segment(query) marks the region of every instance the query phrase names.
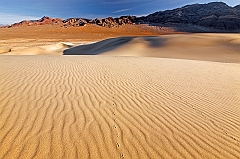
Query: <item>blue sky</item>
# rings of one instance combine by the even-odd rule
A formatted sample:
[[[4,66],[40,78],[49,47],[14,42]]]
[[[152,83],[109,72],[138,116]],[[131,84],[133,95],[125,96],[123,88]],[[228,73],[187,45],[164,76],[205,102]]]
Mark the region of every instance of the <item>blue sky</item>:
[[[211,1],[207,0],[152,0],[0,0],[0,24],[9,24],[20,21],[25,20],[38,19],[44,16],[57,17],[65,19],[72,17],[98,18],[109,17],[107,16],[117,17],[123,15],[134,15],[138,16],[145,15],[158,11],[162,10],[171,9],[183,6],[187,4],[200,3],[207,3]],[[226,0],[224,2],[231,6],[236,6],[234,5],[240,4],[240,0]]]

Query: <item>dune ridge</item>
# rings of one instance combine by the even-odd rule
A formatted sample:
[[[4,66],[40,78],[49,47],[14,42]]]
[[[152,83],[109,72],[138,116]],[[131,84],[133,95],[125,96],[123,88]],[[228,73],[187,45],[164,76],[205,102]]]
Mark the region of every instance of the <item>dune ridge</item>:
[[[6,52],[5,54],[10,55],[58,55],[62,54],[62,52],[66,49],[70,48],[74,46],[74,44],[65,42],[60,42],[60,43],[49,45],[39,46],[26,48],[22,48],[15,50],[14,50],[10,52]]]
[[[137,57],[91,56],[0,56],[0,144],[0,158],[139,158],[240,158],[240,107],[240,65],[236,63],[227,63],[203,61]]]
[[[119,56],[153,57],[164,58],[187,59],[193,60],[212,61],[219,62],[240,63],[240,38],[238,34],[177,34],[175,35],[149,36],[126,36],[114,38],[107,39],[100,41],[96,42],[85,42],[85,46],[83,43],[74,41],[73,43],[68,42],[62,43],[57,43],[49,45],[31,47],[19,48],[11,48],[11,52],[2,53],[2,55],[96,55]],[[30,47],[32,42],[35,46],[37,42],[26,39],[26,41]],[[46,44],[53,43],[50,39]]]
[[[148,36],[142,37],[121,37],[109,39],[104,40],[93,44],[77,46],[63,51],[63,55],[99,55],[122,56],[131,56],[170,58],[184,59],[199,60],[207,61],[228,62],[240,62],[240,38],[238,34],[178,34],[176,35]]]
[[[11,49],[9,48],[0,48],[0,54],[7,53],[11,51]]]

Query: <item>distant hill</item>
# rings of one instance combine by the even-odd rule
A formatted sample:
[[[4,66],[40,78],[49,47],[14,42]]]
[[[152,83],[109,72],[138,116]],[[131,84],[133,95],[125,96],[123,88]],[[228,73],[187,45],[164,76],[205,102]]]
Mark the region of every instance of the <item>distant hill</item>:
[[[123,16],[118,18],[114,18],[110,17],[102,19],[97,18],[97,19],[76,18],[70,18],[65,20],[58,18],[53,18],[45,16],[38,20],[25,20],[18,23],[15,23],[6,27],[11,28],[9,27],[25,26],[29,26],[48,25],[59,25],[65,27],[77,27],[84,26],[87,24],[95,24],[100,26],[112,28],[110,27],[116,27],[127,24],[134,24],[134,20],[135,22],[137,19],[137,17],[133,16]]]
[[[234,7],[229,6],[226,4],[222,2],[210,2],[212,3],[204,4],[199,4],[187,5],[183,7],[171,10],[162,11],[156,12],[147,16],[138,18],[138,21],[143,22],[155,23],[170,24],[192,24],[216,29],[225,30],[235,30],[240,29],[240,5],[238,5]]]
[[[38,20],[32,20],[24,21],[7,26],[7,27],[26,26],[49,25],[59,25],[63,27],[77,27],[84,26],[88,24],[93,24],[105,27],[118,27],[122,25],[129,24],[144,24],[157,25],[178,26],[180,29],[185,27],[187,31],[191,30],[192,26],[195,26],[195,28],[203,27],[207,30],[211,31],[212,30],[225,31],[229,32],[236,31],[240,31],[240,5],[233,7],[229,6],[225,3],[221,2],[212,2],[205,4],[197,4],[187,5],[180,8],[172,9],[174,10],[159,11],[149,15],[140,17],[132,16],[123,16],[118,18],[114,18],[110,17],[102,19],[97,19],[75,18],[71,18],[64,20],[57,18],[52,18],[44,16],[44,17]]]
[[[62,19],[58,18],[52,18],[44,16],[45,17],[40,18],[42,19],[36,20],[26,20],[16,23],[15,23],[11,25],[5,26],[6,27],[11,28],[9,27],[25,26],[30,26],[45,25],[49,25],[62,24]]]

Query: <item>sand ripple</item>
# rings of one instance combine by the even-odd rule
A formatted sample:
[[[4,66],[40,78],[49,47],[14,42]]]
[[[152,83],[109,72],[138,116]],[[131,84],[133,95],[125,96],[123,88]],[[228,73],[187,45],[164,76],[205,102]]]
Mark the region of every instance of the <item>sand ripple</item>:
[[[148,58],[93,56],[0,56],[0,158],[127,158],[240,158],[240,70],[240,64],[183,60]]]

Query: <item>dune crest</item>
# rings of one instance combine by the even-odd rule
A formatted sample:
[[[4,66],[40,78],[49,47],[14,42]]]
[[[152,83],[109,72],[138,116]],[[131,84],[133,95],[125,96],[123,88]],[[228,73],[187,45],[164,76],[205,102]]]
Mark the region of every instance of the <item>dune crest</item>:
[[[50,45],[40,46],[27,48],[15,50],[7,53],[4,54],[6,55],[58,55],[62,54],[62,52],[66,49],[70,48],[74,46],[74,44],[70,43],[61,42],[56,44]]]
[[[153,57],[168,58],[187,59],[208,61],[227,62],[240,62],[240,38],[238,34],[180,34],[176,35],[164,35],[160,36],[140,37],[123,37],[108,39],[93,44],[77,46],[63,51],[63,55],[99,55],[122,56]]]
[[[0,56],[0,88],[1,92],[0,99],[0,158],[127,158],[176,158],[180,159],[193,158],[240,158],[240,136],[239,132],[240,122],[240,65],[235,63],[227,63],[203,61],[151,58],[96,56]]]
[[[11,48],[0,48],[0,54],[2,54],[6,53],[11,52]]]
[[[30,47],[22,49],[12,48],[12,52],[3,53],[1,54],[8,55],[75,55],[97,55],[120,56],[150,57],[166,58],[183,59],[198,60],[207,61],[222,62],[235,63],[240,63],[240,38],[238,34],[177,34],[173,35],[151,36],[129,36],[114,38],[107,39],[97,42],[91,43],[87,42],[86,46],[79,42],[74,42],[74,44],[68,43],[58,43],[53,45],[49,45],[34,47]]]

